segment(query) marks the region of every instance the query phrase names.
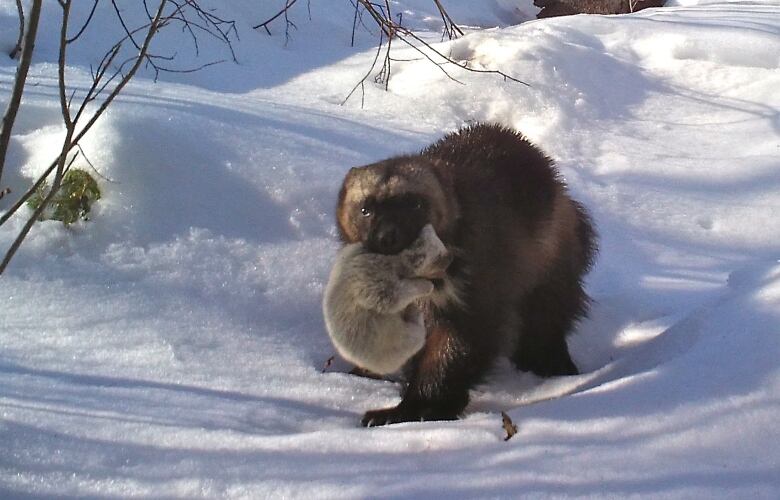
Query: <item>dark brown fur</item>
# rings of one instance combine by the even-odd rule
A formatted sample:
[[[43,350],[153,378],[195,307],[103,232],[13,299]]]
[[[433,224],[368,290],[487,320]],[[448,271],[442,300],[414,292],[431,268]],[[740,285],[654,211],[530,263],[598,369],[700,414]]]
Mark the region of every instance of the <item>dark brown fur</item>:
[[[625,14],[653,7],[661,7],[665,5],[666,0],[535,0],[533,4],[542,9],[536,18],[544,18],[578,14],[582,13],[593,14]]]
[[[412,241],[425,223],[431,222],[441,239],[456,258],[447,271],[448,278],[439,283],[426,315],[428,334],[425,347],[410,363],[409,382],[398,407],[367,412],[363,420],[363,425],[381,425],[393,422],[457,418],[468,403],[468,390],[481,380],[498,355],[509,354],[518,368],[544,376],[577,374],[576,368],[569,355],[565,338],[575,321],[586,313],[588,300],[580,281],[591,265],[595,251],[595,234],[585,210],[571,199],[551,160],[518,133],[499,126],[480,124],[450,134],[417,155],[397,157],[349,171],[340,194],[337,217],[340,236],[345,243],[363,241],[376,252],[394,253]]]

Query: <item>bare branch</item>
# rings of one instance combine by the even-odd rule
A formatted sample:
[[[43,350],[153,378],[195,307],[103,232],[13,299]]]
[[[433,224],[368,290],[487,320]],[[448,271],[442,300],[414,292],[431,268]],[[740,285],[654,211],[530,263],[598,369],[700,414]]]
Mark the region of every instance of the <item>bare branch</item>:
[[[141,47],[138,44],[133,37],[134,32],[131,32],[127,26],[121,13],[121,12],[116,3],[115,0],[111,0],[111,3],[114,9],[116,16],[120,23],[123,29],[126,34],[127,39],[129,39],[138,51]]]
[[[159,29],[173,22],[181,24],[183,30],[189,33],[195,47],[196,55],[199,54],[199,45],[195,29],[223,42],[229,49],[232,59],[235,63],[237,59],[229,34],[233,33],[237,36],[235,21],[228,21],[202,9],[195,0],[168,0],[169,3],[175,6],[173,12],[162,17],[159,23]],[[190,73],[198,71],[204,68],[225,62],[224,59],[205,63],[192,68],[178,69],[162,65],[158,61],[170,61],[175,58],[175,54],[169,56],[147,53],[144,56],[146,64],[154,70],[156,82],[160,73]],[[116,16],[126,35],[119,43],[129,39],[136,49],[140,49],[139,43],[135,40],[134,35],[149,26],[148,24],[132,30],[128,26],[115,0],[110,0]],[[188,11],[194,12],[197,17],[204,22],[200,23],[188,17]],[[144,6],[151,19],[146,2],[144,2]],[[226,30],[223,26],[227,26]]]
[[[87,27],[90,23],[95,12],[96,8],[98,4],[98,0],[94,0],[92,8],[85,22],[80,30],[72,37],[66,40],[68,44],[72,43],[78,39],[83,33]]]
[[[28,190],[21,196],[18,201],[5,212],[0,218],[0,226],[1,226],[14,215],[42,185],[57,166],[57,160],[55,159],[44,172]]]
[[[355,3],[354,6],[355,6],[355,10],[353,19],[353,23],[351,35],[351,41],[350,46],[354,48],[356,29],[359,17],[359,4]]]
[[[288,11],[298,0],[287,0],[284,7],[276,14],[267,20],[257,25],[253,26],[253,29],[257,29],[264,28],[268,34],[272,35],[268,26],[274,21],[280,17],[285,15],[285,20]]]
[[[382,32],[380,32],[380,38],[375,56],[369,69],[365,75],[353,88],[341,103],[342,107],[345,104],[359,87],[363,92],[361,100],[361,108],[363,107],[365,94],[364,90],[364,86],[365,82],[369,77],[373,71],[379,59],[379,56],[382,50],[383,43],[382,42]]]
[[[146,36],[133,65],[130,70],[120,81],[103,102],[88,122],[79,132],[74,138],[74,143],[78,142],[94,124],[100,116],[133,77],[139,68],[147,53],[152,39],[157,32],[164,7],[167,0],[161,0],[159,7],[153,20],[147,32]]]
[[[72,123],[66,95],[65,70],[65,64],[67,41],[67,30],[70,12],[71,0],[65,0],[62,5],[63,13],[59,45],[58,68],[58,86],[59,90],[61,111],[66,128],[72,128]]]
[[[54,172],[52,191],[59,189],[64,174],[72,164],[75,155],[68,164],[65,160],[74,148],[78,149],[77,156],[82,158],[97,172],[95,168],[86,156],[79,142],[133,77],[144,62],[152,66],[156,74],[162,71],[186,73],[223,62],[222,60],[205,63],[195,68],[185,69],[173,69],[160,66],[158,60],[169,61],[176,55],[166,56],[156,55],[149,52],[150,43],[154,35],[162,28],[172,23],[178,23],[194,37],[196,31],[204,32],[227,44],[235,61],[230,35],[238,36],[234,21],[228,21],[202,9],[196,0],[160,0],[155,12],[150,11],[147,0],[142,0],[149,22],[132,30],[122,19],[122,12],[115,7],[115,12],[124,28],[124,36],[108,49],[96,67],[90,66],[92,82],[74,114],[71,116],[75,90],[71,91],[69,98],[64,98],[68,94],[65,78],[66,45],[80,37],[93,17],[95,4],[87,20],[76,35],[70,38],[66,36],[71,0],[57,0],[63,11],[63,25],[60,35],[60,54],[58,72],[60,102],[66,127],[66,137],[60,154],[38,178],[35,182],[0,218],[0,226],[9,220],[47,181]],[[43,200],[43,208],[28,221],[7,253],[0,270],[0,274],[26,237],[35,221],[50,200]],[[81,126],[84,116],[89,105],[105,93],[110,86],[116,84],[86,122]],[[116,63],[123,47],[131,42],[137,51],[136,55]],[[163,15],[165,8],[169,3],[175,6],[171,13]],[[143,41],[135,35],[145,32]]]
[[[353,39],[358,17],[357,8],[362,7],[368,13],[386,37],[388,41],[382,68],[375,78],[375,82],[384,84],[386,90],[389,84],[390,70],[390,65],[393,60],[390,55],[390,46],[393,39],[397,39],[416,51],[423,57],[440,69],[449,79],[460,84],[464,84],[451,75],[444,66],[452,65],[469,72],[498,75],[508,80],[528,86],[530,85],[500,70],[474,68],[443,53],[424,40],[413,31],[394,21],[389,10],[389,2],[385,0],[384,5],[379,5],[370,0],[355,0],[356,13],[353,19]],[[445,32],[452,38],[463,33],[451,19],[439,0],[434,0],[445,24]],[[368,76],[366,74],[350,92],[342,104],[345,104],[358,88],[363,89]],[[377,66],[377,59],[375,57],[368,74]],[[384,37],[380,36],[380,47]]]
[[[104,75],[118,54],[121,47],[121,43],[115,45],[105,54],[98,67],[97,71],[93,75],[93,81],[75,115],[74,122],[78,122],[89,103],[95,100],[111,82],[116,75],[116,73],[101,85]]]
[[[237,60],[230,37],[231,32],[238,40],[239,38],[235,20],[227,20],[220,17],[211,12],[204,10],[195,0],[184,0],[185,4],[179,7],[178,0],[168,0],[179,8],[178,10],[182,12],[181,21],[185,23],[185,27],[192,35],[195,44],[197,40],[191,27],[194,27],[211,36],[221,41],[227,46],[231,53],[232,60],[237,63]],[[205,24],[198,23],[186,18],[186,10],[182,8],[185,5],[196,14]]]
[[[17,55],[21,50],[24,37],[25,20],[23,6],[21,0],[16,0],[16,4],[18,13],[19,23],[19,31],[16,45],[14,47],[9,54],[11,59],[15,59]]]
[[[128,73],[124,75],[83,127],[76,133],[77,120],[70,120],[68,111],[63,111],[63,116],[66,120],[66,133],[61,152],[57,160],[37,181],[35,185],[40,186],[54,169],[55,174],[51,189],[40,205],[29,218],[5,255],[0,265],[0,275],[4,272],[13,257],[29,233],[32,227],[56,194],[60,187],[64,175],[79,153],[73,156],[70,163],[67,163],[68,154],[91,128],[126,85],[134,76],[147,55],[151,41],[160,26],[162,16],[167,0],[160,0],[159,6],[150,24],[144,40],[134,61]],[[66,29],[68,15],[70,7],[70,0],[63,0],[61,4],[64,16],[63,27],[61,34],[60,65],[64,66],[64,46],[67,42]],[[64,69],[60,67],[60,99],[64,107],[68,107],[64,97]],[[11,213],[16,211],[21,204],[17,203],[16,208],[3,216],[1,223],[8,219]],[[107,59],[112,60],[118,49]]]
[[[57,193],[61,185],[65,170],[71,166],[77,155],[72,158],[70,164],[65,165],[65,155],[61,155],[57,163],[58,171],[51,189],[47,195],[29,219],[20,233],[10,247],[0,265],[0,276],[4,272],[13,257],[31,229],[34,223],[38,220],[45,209]]]
[[[499,70],[484,69],[472,68],[463,63],[461,63],[442,53],[423,40],[413,32],[403,28],[403,33],[405,37],[400,38],[406,43],[422,54],[425,55],[424,51],[417,46],[409,42],[404,38],[407,36],[413,39],[432,52],[447,62],[469,72],[487,74],[493,74],[501,76],[506,80],[508,80],[530,87],[530,84],[507,74]]]
[[[117,183],[116,181],[106,176],[99,171],[92,162],[86,154],[82,146],[78,143],[75,145],[85,162],[96,175],[105,181],[111,183]]]
[[[439,0],[433,0],[438,9],[443,22],[444,28],[444,34],[451,40],[460,36],[464,35],[463,31],[456,25],[447,12]]]
[[[33,53],[42,4],[42,0],[34,0],[31,7],[30,16],[25,34],[22,41],[22,52],[14,80],[14,84],[9,102],[5,113],[2,120],[2,126],[0,129],[0,180],[1,180],[11,134],[12,130],[20,104],[27,76]]]
[[[351,39],[351,45],[355,44],[355,36],[358,24],[371,31],[363,21],[363,12],[367,13],[380,30],[377,52],[367,74],[356,83],[342,103],[344,105],[359,87],[363,92],[361,96],[365,97],[365,82],[377,66],[384,42],[388,40],[381,68],[374,78],[374,82],[382,84],[388,89],[391,73],[391,63],[395,60],[390,56],[393,40],[398,39],[436,66],[451,80],[462,85],[463,83],[451,75],[444,66],[451,65],[469,72],[498,75],[507,80],[529,86],[528,84],[500,70],[474,68],[465,63],[458,61],[436,49],[412,30],[401,25],[403,17],[399,14],[397,23],[393,18],[391,11],[391,4],[389,0],[350,0],[355,7]],[[452,39],[464,34],[447,12],[440,0],[433,0],[442,20],[444,28],[443,35]],[[270,23],[283,16],[287,21],[286,39],[289,39],[290,23],[287,16],[290,9],[297,0],[287,0],[284,7],[272,17],[254,27],[254,29],[264,28],[269,35],[271,34],[269,27]]]

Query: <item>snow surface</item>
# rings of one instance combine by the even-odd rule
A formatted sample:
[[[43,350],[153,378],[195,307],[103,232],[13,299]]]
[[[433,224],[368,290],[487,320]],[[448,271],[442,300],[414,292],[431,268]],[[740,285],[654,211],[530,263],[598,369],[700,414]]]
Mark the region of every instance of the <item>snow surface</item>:
[[[339,106],[374,58],[375,35],[360,29],[355,47],[349,46],[353,10],[348,1],[316,0],[295,7],[290,41],[278,23],[271,37],[250,28],[284,2],[211,1],[223,18],[238,20],[237,64],[227,62],[192,74],[142,72],[84,140],[84,150],[104,178],[92,221],[65,228],[58,222],[39,223],[0,282],[0,497],[340,497],[526,497],[780,498],[780,30],[780,1],[670,0],[668,7],[624,16],[577,16],[534,21],[531,0],[447,1],[452,14],[470,29],[462,39],[441,42],[437,13],[428,0],[391,2],[442,51],[477,68],[501,69],[532,86],[444,66],[459,83],[400,44],[388,93],[373,83]],[[476,389],[464,420],[358,428],[362,411],[397,403],[398,385],[346,375],[344,362],[320,373],[332,353],[319,310],[322,291],[337,244],[332,220],[337,189],[347,168],[422,147],[447,132],[475,119],[497,121],[520,129],[556,159],[573,192],[593,213],[601,235],[601,255],[587,282],[595,308],[570,342],[581,376],[542,380],[499,363],[489,382]],[[56,155],[63,133],[56,94],[56,30],[47,12],[2,182],[18,194]],[[101,1],[99,22],[71,52],[68,80],[78,89],[86,86],[97,47],[107,48],[118,27]],[[159,53],[176,51],[182,69],[227,57],[224,46],[204,42],[196,55],[187,34],[173,29],[156,41]],[[15,2],[0,0],[0,49],[7,51],[15,41]],[[0,57],[0,101],[6,103],[16,63]],[[0,249],[8,248],[26,213],[0,227]],[[510,414],[520,431],[506,443],[499,413]],[[85,20],[91,2],[76,2],[74,19]],[[137,2],[120,2],[131,18]]]

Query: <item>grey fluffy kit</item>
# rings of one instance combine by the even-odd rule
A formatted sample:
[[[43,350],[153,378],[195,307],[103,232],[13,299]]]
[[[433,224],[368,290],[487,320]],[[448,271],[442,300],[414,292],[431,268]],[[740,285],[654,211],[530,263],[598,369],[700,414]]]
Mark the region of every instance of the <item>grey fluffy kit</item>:
[[[448,252],[431,225],[426,225],[417,239],[406,249],[395,255],[385,255],[367,252],[362,243],[347,244],[338,253],[324,294],[323,309],[327,330],[334,345],[341,356],[349,362],[378,374],[394,373],[424,346],[426,333],[422,315],[415,302],[431,293],[435,287],[429,278],[445,271],[439,267]]]

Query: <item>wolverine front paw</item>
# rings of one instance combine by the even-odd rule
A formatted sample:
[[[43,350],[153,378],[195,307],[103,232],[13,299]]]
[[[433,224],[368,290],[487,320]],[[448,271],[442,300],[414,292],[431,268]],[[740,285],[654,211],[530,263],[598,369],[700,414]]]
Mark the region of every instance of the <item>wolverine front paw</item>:
[[[373,410],[366,412],[361,420],[362,427],[374,427],[404,422],[436,421],[439,420],[457,420],[458,414],[432,406],[411,406],[402,404],[395,407]]]
[[[364,427],[373,427],[402,422],[412,421],[409,415],[398,407],[389,408],[367,411],[361,419],[361,425]]]

